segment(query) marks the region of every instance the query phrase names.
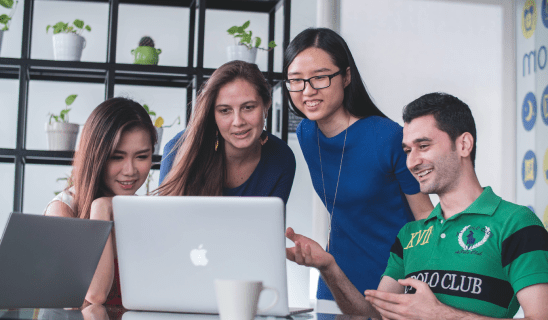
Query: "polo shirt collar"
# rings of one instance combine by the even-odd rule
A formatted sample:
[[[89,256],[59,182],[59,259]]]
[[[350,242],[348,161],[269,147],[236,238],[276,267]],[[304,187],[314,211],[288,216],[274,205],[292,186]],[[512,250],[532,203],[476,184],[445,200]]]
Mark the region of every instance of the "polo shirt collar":
[[[463,211],[455,215],[451,218],[459,216],[463,214],[472,214],[493,215],[496,210],[502,199],[493,192],[491,187],[487,186],[476,200],[467,208]],[[442,214],[441,205],[439,202],[438,204],[427,218],[422,222],[425,224],[429,221],[435,218],[439,220],[443,220],[444,218]]]

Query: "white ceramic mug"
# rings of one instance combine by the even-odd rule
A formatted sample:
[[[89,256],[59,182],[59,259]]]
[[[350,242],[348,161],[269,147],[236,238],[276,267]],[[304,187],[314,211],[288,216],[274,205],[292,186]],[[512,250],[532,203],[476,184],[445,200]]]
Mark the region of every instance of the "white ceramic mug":
[[[257,312],[261,313],[274,307],[278,301],[279,295],[276,289],[269,287],[263,286],[261,281],[227,280],[215,279],[215,287],[219,314],[221,320],[250,320],[254,319]],[[257,310],[259,297],[263,290],[272,290],[275,294],[275,298],[271,305],[263,309]]]

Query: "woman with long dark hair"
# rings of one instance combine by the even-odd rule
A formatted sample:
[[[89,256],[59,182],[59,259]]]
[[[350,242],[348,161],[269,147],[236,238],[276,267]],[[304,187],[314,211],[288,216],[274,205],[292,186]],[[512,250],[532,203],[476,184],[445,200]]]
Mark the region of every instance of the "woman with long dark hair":
[[[409,220],[426,218],[433,208],[428,196],[420,193],[419,185],[406,167],[406,156],[401,147],[403,134],[402,127],[388,118],[377,108],[368,94],[346,42],[334,31],[323,28],[312,28],[303,31],[293,39],[285,52],[283,74],[286,85],[284,89],[289,95],[293,111],[304,119],[297,128],[297,136],[311,175],[314,188],[329,212],[329,231],[326,251],[333,255],[343,271],[360,292],[377,287],[381,275],[386,267],[391,246],[398,232]],[[320,277],[317,296],[321,300],[333,300],[333,295]],[[319,301],[325,305],[331,303]]]
[[[49,203],[45,211],[45,215],[112,221],[112,197],[116,195],[133,195],[147,179],[152,163],[152,154],[157,137],[156,132],[149,115],[141,105],[131,100],[123,98],[113,98],[105,101],[95,108],[85,123],[74,159],[72,175],[69,180],[69,186]],[[121,305],[121,300],[114,234],[114,228],[108,239],[91,283],[85,298],[87,302],[97,304],[103,303]]]
[[[165,146],[160,172],[160,186],[157,191],[160,195],[239,196],[277,196],[287,203],[295,173],[295,159],[293,153],[286,143],[263,130],[271,101],[271,89],[268,83],[256,65],[240,61],[233,61],[225,64],[216,70],[204,85],[196,100],[193,114],[187,129],[176,136]]]

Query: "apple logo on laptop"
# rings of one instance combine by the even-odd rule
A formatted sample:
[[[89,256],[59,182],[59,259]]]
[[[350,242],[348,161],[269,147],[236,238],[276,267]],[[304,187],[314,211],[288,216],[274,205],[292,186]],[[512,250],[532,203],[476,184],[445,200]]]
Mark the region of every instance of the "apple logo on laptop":
[[[200,244],[198,248],[196,249],[191,250],[190,255],[190,256],[192,263],[196,266],[206,266],[208,262],[208,258],[207,260],[206,255],[207,250],[202,248],[204,244]]]

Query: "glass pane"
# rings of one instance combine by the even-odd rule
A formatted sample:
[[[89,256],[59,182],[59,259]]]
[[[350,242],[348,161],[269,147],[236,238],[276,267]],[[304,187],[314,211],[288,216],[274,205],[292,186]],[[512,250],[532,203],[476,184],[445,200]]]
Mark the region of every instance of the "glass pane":
[[[22,42],[22,32],[23,22],[24,4],[24,0],[20,0],[10,9],[0,6],[0,15],[5,14],[9,16],[12,15],[8,30],[0,33],[2,33],[0,41],[0,57],[15,58],[21,58]],[[4,28],[4,24],[0,24],[0,29]]]
[[[5,224],[9,216],[9,213],[13,211],[14,191],[14,185],[15,165],[11,163],[0,163],[0,181],[5,182],[0,184],[0,230],[4,230]]]
[[[237,44],[233,36],[227,34],[227,30],[234,25],[240,26],[250,19],[250,25],[246,30],[251,30],[253,38],[257,36],[262,39],[262,43],[260,47],[267,48],[268,42],[268,26],[269,16],[265,13],[241,12],[223,10],[207,9],[206,14],[205,41],[204,50],[204,67],[216,69],[228,61],[226,52],[228,46],[232,46]],[[258,50],[256,59],[256,63],[262,71],[267,71],[268,55],[266,51]]]
[[[32,59],[38,59],[53,60],[53,42],[52,37],[53,31],[51,28],[47,34],[45,28],[49,25],[54,25],[60,21],[71,24],[76,19],[82,20],[85,24],[91,26],[91,32],[85,31],[82,34],[86,41],[82,54],[81,61],[102,62],[106,62],[108,35],[108,24],[109,5],[105,3],[75,2],[69,1],[35,1],[32,36],[31,55]]]
[[[19,80],[0,79],[0,93],[2,108],[2,125],[0,125],[0,148],[7,148],[14,149],[16,145],[17,122],[19,87]]]
[[[149,36],[154,41],[154,47],[161,50],[158,62],[159,65],[179,66],[187,66],[188,54],[189,9],[185,8],[158,6],[133,5],[121,4],[119,8],[118,34],[117,45],[116,62],[132,64],[134,61],[134,57],[130,52],[139,46],[140,39],[145,36]]]
[[[50,112],[57,115],[66,107],[65,100],[71,93],[79,95],[70,107],[69,119],[71,123],[75,123],[83,125],[94,108],[104,101],[105,92],[105,88],[103,84],[92,84],[68,82],[34,81],[30,81],[29,88],[29,102],[27,128],[27,149],[48,150],[47,137],[45,133],[45,126],[48,121]],[[82,127],[79,128],[81,133]]]
[[[164,128],[160,144],[160,150],[159,154],[162,154],[164,146],[168,142],[178,133],[186,127],[186,88],[175,88],[153,87],[143,86],[121,85],[115,85],[115,96],[127,97],[136,101],[141,104],[146,104],[150,110],[155,112],[158,118],[161,116],[164,120],[164,126],[174,125],[168,128]],[[177,117],[180,117],[180,125],[175,122]],[[157,118],[153,117],[153,121]]]
[[[60,178],[65,178],[70,175],[72,168],[71,166],[54,165],[31,165],[33,164],[25,166],[23,209],[23,213],[40,214],[42,215],[47,205],[53,198],[56,192],[62,191],[66,186],[66,181],[56,181]]]

